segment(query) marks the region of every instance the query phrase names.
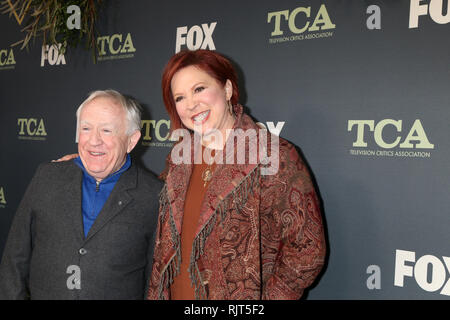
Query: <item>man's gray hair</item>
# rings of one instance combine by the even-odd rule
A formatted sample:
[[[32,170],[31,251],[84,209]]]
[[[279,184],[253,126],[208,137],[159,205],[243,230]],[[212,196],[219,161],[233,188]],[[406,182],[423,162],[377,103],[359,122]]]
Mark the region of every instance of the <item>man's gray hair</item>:
[[[77,123],[76,142],[78,142],[79,134],[80,115],[83,108],[86,104],[99,97],[105,97],[110,98],[117,102],[125,110],[127,117],[128,123],[127,127],[126,134],[130,136],[136,131],[141,131],[141,107],[138,102],[131,98],[123,95],[117,91],[110,89],[105,90],[97,90],[90,93],[87,99],[83,101],[81,105],[78,108],[76,112]]]

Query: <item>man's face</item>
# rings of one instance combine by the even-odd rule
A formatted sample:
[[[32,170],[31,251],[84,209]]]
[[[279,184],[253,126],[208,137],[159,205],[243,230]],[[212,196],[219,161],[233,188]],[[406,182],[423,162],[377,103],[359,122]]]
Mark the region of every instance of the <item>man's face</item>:
[[[116,102],[112,99],[107,97],[98,97],[86,104],[83,108],[80,114],[78,151],[82,162],[88,173],[98,181],[100,181],[120,169],[125,162],[127,153],[133,149],[140,137],[140,132],[136,131],[130,137],[126,133],[128,123],[125,110]]]

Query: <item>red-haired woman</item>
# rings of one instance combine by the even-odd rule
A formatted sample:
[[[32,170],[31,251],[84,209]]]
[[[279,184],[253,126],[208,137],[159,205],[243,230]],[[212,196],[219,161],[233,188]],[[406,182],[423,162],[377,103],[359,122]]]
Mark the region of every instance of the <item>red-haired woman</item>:
[[[323,267],[326,250],[319,202],[306,166],[292,144],[273,135],[264,136],[253,120],[244,113],[239,101],[236,72],[228,59],[212,50],[181,51],[171,58],[165,68],[162,80],[163,99],[171,120],[172,134],[184,130],[168,157],[166,168],[160,177],[166,182],[160,197],[160,213],[155,245],[152,275],[150,280],[147,299],[300,299],[305,288],[311,285]],[[243,135],[247,137],[248,143],[241,144]]]

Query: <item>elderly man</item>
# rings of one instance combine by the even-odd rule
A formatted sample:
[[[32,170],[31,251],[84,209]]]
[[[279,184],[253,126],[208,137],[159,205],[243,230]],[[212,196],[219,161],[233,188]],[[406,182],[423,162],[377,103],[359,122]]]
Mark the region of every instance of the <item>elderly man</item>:
[[[140,111],[135,102],[112,90],[93,92],[77,109],[78,152],[80,156],[71,161],[41,164],[27,189],[13,220],[0,267],[0,299],[143,299],[150,274],[159,204],[158,195],[163,183],[132,161],[129,154],[140,138]]]

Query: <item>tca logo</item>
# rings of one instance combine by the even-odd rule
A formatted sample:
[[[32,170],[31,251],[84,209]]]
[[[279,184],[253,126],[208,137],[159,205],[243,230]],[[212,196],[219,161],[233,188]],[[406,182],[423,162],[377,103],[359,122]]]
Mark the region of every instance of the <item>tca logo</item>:
[[[430,0],[429,4],[422,0],[411,0],[410,5],[409,28],[418,28],[419,20],[419,16],[429,15],[434,22],[440,24],[445,24],[450,23],[450,5],[447,0],[447,4],[446,15],[443,15],[444,7],[444,0]]]
[[[272,33],[271,31],[271,36],[276,36],[283,35],[283,30],[281,30],[281,22],[282,18],[286,21],[288,21],[288,27],[291,32],[295,34],[299,34],[307,31],[312,32],[322,30],[333,29],[337,26],[332,23],[327,10],[324,4],[322,4],[316,14],[314,20],[310,27],[311,19],[311,7],[298,7],[291,11],[285,10],[274,12],[269,12],[267,16],[267,23],[271,23],[272,20],[274,20],[274,29]],[[303,25],[299,26],[298,24],[297,16],[300,14],[306,18],[306,20]]]
[[[0,51],[0,66],[11,65],[16,64],[15,57],[14,59],[14,54],[12,49],[9,49],[9,53],[7,49],[3,49],[1,50]]]
[[[170,120],[169,120],[162,119],[157,121],[155,120],[141,120],[141,127],[144,131],[144,134],[142,140],[147,142],[152,140],[152,137],[150,133],[153,128],[156,139],[160,142],[163,142],[168,140],[170,135],[169,131],[170,127]],[[161,131],[162,126],[166,128]]]
[[[30,119],[24,118],[18,118],[19,134],[19,136],[25,136],[23,135],[34,136],[47,136],[47,135],[43,119],[29,118]]]
[[[402,136],[397,136],[394,142],[386,142],[383,137],[383,130],[388,125],[394,126],[397,132],[402,132],[402,120],[384,119],[375,124],[375,120],[349,120],[347,130],[350,132],[356,124],[356,139],[353,143],[353,147],[367,147],[367,143],[365,140],[366,126],[369,130],[369,132],[373,132],[373,137],[377,145],[382,148],[389,149],[399,146],[401,148],[434,149],[434,144],[430,143],[420,120],[419,119],[415,120],[406,137],[402,140]],[[411,142],[417,142],[415,145]]]
[[[447,270],[450,271],[450,257],[443,256],[442,260],[432,255],[425,255],[421,257],[416,261],[416,252],[400,250],[396,250],[394,285],[400,287],[404,286],[405,277],[410,277],[414,278],[419,286],[424,290],[430,292],[434,292],[441,289],[440,294],[450,296],[450,282],[447,276]]]
[[[59,65],[61,64],[66,65],[65,55],[60,52],[62,44],[60,43],[57,45],[48,45],[42,46],[41,61],[41,67],[44,67],[45,63],[45,61],[48,61],[48,64],[53,66],[54,65]]]
[[[108,54],[113,55],[136,52],[133,42],[131,34],[129,32],[124,38],[122,34],[114,34],[110,36],[104,36],[98,37],[97,42],[98,47],[99,45],[99,56],[103,56]]]
[[[181,52],[181,47],[185,45],[190,50],[204,49],[215,50],[215,45],[213,40],[212,35],[217,24],[217,22],[213,22],[209,24],[201,24],[201,26],[195,25],[188,29],[187,26],[178,27],[176,33],[176,46],[175,53]]]

